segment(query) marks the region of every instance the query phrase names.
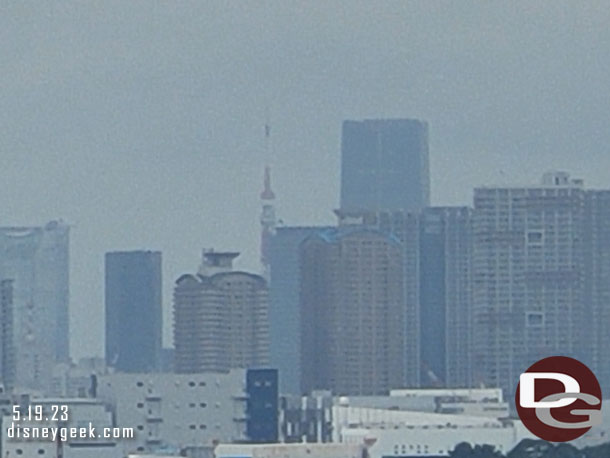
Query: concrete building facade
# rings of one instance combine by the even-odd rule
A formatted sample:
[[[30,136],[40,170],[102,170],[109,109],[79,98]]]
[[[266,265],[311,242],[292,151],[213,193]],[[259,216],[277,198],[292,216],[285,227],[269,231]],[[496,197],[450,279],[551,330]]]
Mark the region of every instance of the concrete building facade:
[[[198,446],[211,446],[217,441],[226,442],[243,441],[247,440],[247,409],[246,370],[238,369],[227,373],[183,374],[113,374],[99,377],[98,398],[112,407],[118,427],[135,427],[135,440],[130,443],[127,452],[132,453],[152,452],[170,445],[179,449]]]

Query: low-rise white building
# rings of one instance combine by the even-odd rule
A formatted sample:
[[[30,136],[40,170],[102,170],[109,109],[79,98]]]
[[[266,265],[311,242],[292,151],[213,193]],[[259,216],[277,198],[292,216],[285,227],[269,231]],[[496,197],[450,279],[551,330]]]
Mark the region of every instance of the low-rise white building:
[[[402,389],[392,390],[387,399],[402,410],[408,410],[454,414],[463,414],[473,416],[485,416],[495,418],[507,418],[510,414],[510,408],[508,403],[504,401],[501,388],[450,388],[448,389]]]
[[[369,451],[371,458],[435,458],[448,457],[450,453],[459,443],[466,442],[473,444],[488,444],[505,454],[514,448],[522,439],[534,436],[510,424],[490,426],[438,425],[385,425],[371,426],[364,428],[344,428],[342,432],[342,439],[346,444],[360,443],[364,440],[371,444]]]
[[[333,406],[333,440],[344,443],[357,444],[365,441],[370,444],[369,451],[371,458],[435,458],[446,457],[460,442],[467,442],[473,445],[491,445],[504,454],[511,450],[523,439],[534,437],[519,420],[493,418],[486,416],[452,415],[452,414],[376,409],[357,407]]]
[[[330,392],[315,392],[306,397],[283,398],[281,424],[282,438],[287,441],[326,442],[352,444],[368,443],[371,458],[429,458],[446,457],[460,442],[469,442],[474,445],[489,444],[506,453],[525,438],[533,437],[518,419],[510,419],[508,403],[503,400],[501,389],[407,389],[392,391],[390,396],[350,396],[334,397]]]
[[[98,398],[111,406],[118,426],[135,428],[135,439],[129,446],[128,453],[139,454],[156,451],[166,445],[182,449],[190,447],[209,447],[216,443],[242,441],[246,439],[247,406],[246,383],[246,370],[237,369],[227,373],[180,374],[157,373],[153,374],[112,374],[100,377],[98,385]]]
[[[508,419],[510,415],[508,403],[504,401],[501,389],[408,389],[392,390],[389,396],[333,396],[329,391],[316,391],[305,397],[285,397],[282,401],[281,424],[281,438],[287,442],[322,442],[339,441],[341,428],[352,425],[373,424],[397,424],[413,422],[414,424],[443,425],[447,423],[473,425],[502,424],[501,419]]]

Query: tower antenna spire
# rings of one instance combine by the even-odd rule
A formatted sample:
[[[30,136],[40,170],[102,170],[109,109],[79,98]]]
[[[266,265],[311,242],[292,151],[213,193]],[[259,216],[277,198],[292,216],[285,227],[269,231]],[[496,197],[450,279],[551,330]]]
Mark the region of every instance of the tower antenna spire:
[[[271,186],[271,168],[269,164],[271,144],[271,127],[268,116],[268,111],[267,109],[264,127],[265,145],[265,160],[263,189],[260,195],[261,201],[261,214],[260,218],[261,230],[260,255],[260,259],[262,267],[262,275],[268,282],[270,279],[270,271],[269,246],[272,238],[275,233],[277,223],[274,204],[275,196]]]

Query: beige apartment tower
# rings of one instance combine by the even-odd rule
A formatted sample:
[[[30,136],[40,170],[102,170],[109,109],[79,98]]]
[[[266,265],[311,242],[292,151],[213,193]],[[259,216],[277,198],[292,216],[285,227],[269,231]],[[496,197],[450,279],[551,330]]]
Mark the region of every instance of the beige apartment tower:
[[[227,372],[234,368],[250,368],[267,366],[269,361],[268,288],[265,280],[260,276],[245,272],[232,270],[232,260],[239,254],[209,251],[204,251],[203,262],[199,273],[182,275],[176,282],[174,293],[174,322],[175,368],[177,373]]]
[[[390,389],[404,386],[407,358],[405,350],[405,304],[402,245],[396,238],[366,228],[333,228],[310,235],[301,245],[301,318],[302,367],[301,390],[307,393],[319,389],[331,390],[335,395],[363,395],[386,394]]]

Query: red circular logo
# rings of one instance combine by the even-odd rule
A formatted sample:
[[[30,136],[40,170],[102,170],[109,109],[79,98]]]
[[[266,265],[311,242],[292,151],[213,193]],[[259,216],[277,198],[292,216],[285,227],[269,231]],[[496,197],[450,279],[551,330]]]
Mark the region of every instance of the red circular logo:
[[[559,356],[542,359],[533,365],[521,375],[515,398],[518,413],[524,425],[535,435],[544,440],[552,442],[566,442],[576,439],[586,433],[593,426],[601,423],[601,415],[602,395],[599,383],[592,371],[584,364],[572,358]]]

